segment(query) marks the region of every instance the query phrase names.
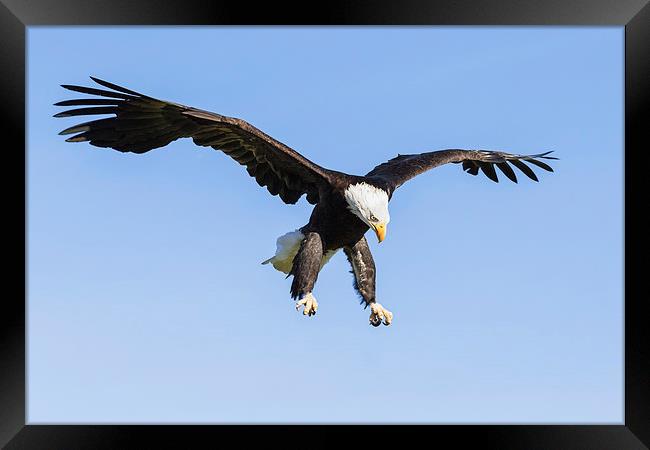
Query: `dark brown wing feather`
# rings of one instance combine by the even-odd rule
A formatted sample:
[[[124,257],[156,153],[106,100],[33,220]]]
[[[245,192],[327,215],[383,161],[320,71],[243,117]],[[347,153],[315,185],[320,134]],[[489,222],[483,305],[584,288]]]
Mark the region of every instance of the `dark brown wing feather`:
[[[524,161],[551,172],[552,168],[538,159],[555,160],[559,158],[548,156],[551,152],[529,155],[519,155],[496,151],[451,149],[411,155],[400,155],[388,161],[377,166],[366,175],[387,188],[391,193],[398,187],[408,180],[426,171],[447,163],[462,163],[463,170],[473,175],[478,175],[479,169],[491,180],[498,182],[495,166],[516,184],[517,180],[515,173],[509,163],[517,168],[534,181],[538,181],[537,177],[530,167],[526,165]]]
[[[74,134],[67,142],[88,142],[93,146],[108,147],[123,152],[143,153],[164,146],[177,139],[190,137],[198,146],[209,146],[224,152],[240,164],[245,166],[248,173],[261,186],[265,186],[272,195],[279,195],[285,203],[294,204],[305,193],[310,203],[315,204],[319,199],[319,188],[329,183],[336,172],[318,166],[287,146],[269,136],[245,121],[150,97],[122,87],[91,77],[94,81],[110,90],[68,85],[63,85],[65,89],[103,97],[60,101],[56,106],[84,106],[56,114],[55,117],[64,117],[100,114],[112,114],[116,116],[86,122],[63,130],[60,134]]]

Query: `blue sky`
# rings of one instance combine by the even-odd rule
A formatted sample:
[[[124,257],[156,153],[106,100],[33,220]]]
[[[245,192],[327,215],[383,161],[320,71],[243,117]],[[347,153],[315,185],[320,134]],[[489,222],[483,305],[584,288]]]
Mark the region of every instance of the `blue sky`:
[[[153,27],[33,28],[28,29],[28,422],[33,423],[376,423],[619,423],[623,422],[623,27],[403,27],[391,28]],[[89,74],[153,96],[245,119],[325,167],[359,175],[397,154],[448,148],[499,149],[515,153],[557,152],[553,175],[539,170],[540,184],[521,176],[519,184],[467,175],[456,165],[441,167],[411,180],[397,191],[390,204],[391,222],[382,245],[368,233],[378,272],[378,300],[395,314],[391,327],[372,328],[354,292],[346,258],[338,253],[322,271],[314,292],[319,301],[318,315],[308,319],[297,313],[289,296],[290,279],[260,262],[275,253],[275,238],[306,223],[312,207],[303,200],[292,207],[271,196],[224,154],[184,140],[140,156],[66,142],[56,133],[78,121],[52,118],[55,102],[78,95],[58,87],[63,83],[92,85]]]

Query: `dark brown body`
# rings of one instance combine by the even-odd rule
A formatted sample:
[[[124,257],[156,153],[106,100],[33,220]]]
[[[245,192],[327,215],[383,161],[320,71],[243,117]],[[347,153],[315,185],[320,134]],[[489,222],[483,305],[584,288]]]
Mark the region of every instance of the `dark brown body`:
[[[324,251],[334,250],[353,245],[360,240],[369,229],[368,225],[362,221],[348,209],[348,205],[342,193],[338,191],[333,191],[327,194],[327,198],[320,202],[314,207],[308,224],[300,229],[305,235],[309,232],[318,232],[322,241]]]
[[[299,230],[306,236],[294,260],[292,269],[290,273],[294,277],[291,288],[292,298],[301,298],[312,291],[316,282],[320,268],[321,260],[326,252],[333,250],[343,249],[352,267],[354,276],[354,287],[361,297],[363,303],[369,304],[375,302],[375,289],[376,271],[374,261],[364,235],[370,227],[350,211],[344,196],[345,189],[349,184],[367,181],[361,177],[350,177],[340,180],[340,185],[324,192],[319,193],[321,201],[314,207],[309,222]]]

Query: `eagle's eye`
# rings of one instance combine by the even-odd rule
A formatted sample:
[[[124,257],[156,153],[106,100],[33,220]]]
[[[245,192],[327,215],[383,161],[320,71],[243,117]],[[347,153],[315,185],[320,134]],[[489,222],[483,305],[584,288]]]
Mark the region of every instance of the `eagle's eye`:
[[[378,220],[375,216],[371,214],[370,217],[370,221],[375,222],[379,221]]]

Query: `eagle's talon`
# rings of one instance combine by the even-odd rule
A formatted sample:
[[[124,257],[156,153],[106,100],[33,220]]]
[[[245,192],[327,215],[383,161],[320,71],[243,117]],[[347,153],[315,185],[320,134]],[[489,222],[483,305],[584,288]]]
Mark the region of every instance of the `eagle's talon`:
[[[301,306],[304,306],[303,315],[310,317],[316,314],[318,308],[318,304],[314,296],[310,292],[304,296],[300,300],[296,302],[296,310],[298,311]]]
[[[370,317],[370,325],[377,327],[382,323],[387,326],[388,326],[392,323],[393,315],[391,312],[386,309],[380,304],[376,303],[372,303],[370,306],[372,311]]]

